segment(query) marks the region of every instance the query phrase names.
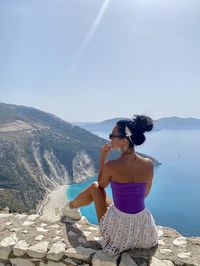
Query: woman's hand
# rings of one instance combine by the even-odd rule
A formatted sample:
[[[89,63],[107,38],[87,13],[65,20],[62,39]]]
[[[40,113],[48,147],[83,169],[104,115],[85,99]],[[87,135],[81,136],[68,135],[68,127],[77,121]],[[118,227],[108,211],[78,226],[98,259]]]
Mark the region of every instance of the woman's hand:
[[[111,149],[111,143],[106,143],[105,145],[101,147],[100,154],[101,157],[105,158],[107,156]]]

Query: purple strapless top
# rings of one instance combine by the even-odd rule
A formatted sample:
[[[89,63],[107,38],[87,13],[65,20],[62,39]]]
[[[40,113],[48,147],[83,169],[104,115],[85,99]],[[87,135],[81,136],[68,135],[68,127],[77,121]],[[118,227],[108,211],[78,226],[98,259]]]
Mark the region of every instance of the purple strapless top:
[[[120,183],[116,181],[110,180],[111,187],[114,204],[119,210],[123,212],[132,214],[137,213],[143,210],[145,207],[144,201],[146,188],[146,183],[140,183],[132,182],[124,183]]]

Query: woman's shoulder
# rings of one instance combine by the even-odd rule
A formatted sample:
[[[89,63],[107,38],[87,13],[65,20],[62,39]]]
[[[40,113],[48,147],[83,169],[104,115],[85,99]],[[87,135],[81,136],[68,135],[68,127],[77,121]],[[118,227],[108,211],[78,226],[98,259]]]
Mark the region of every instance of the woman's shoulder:
[[[138,168],[142,169],[142,172],[145,173],[145,176],[152,176],[153,174],[153,168],[154,166],[153,161],[149,158],[140,156],[141,160],[139,164],[138,163]]]
[[[114,166],[119,163],[118,160],[119,159],[113,159],[111,160],[107,160],[106,163],[108,165],[111,167]]]
[[[115,170],[117,166],[118,167],[120,164],[120,163],[118,159],[117,157],[117,159],[107,160],[106,163],[107,167],[111,170]]]
[[[142,166],[143,167],[148,168],[152,168],[153,166],[153,162],[150,158],[144,157],[140,155],[137,154],[136,157],[137,155],[135,162],[137,161],[137,164],[141,164]],[[107,166],[111,167],[109,168],[114,168],[115,170],[118,166],[120,167],[124,165],[124,161],[121,157],[115,159],[109,160],[106,161]]]
[[[148,166],[152,166],[153,165],[153,161],[149,158],[141,156],[142,155],[137,154],[137,157],[140,162]]]

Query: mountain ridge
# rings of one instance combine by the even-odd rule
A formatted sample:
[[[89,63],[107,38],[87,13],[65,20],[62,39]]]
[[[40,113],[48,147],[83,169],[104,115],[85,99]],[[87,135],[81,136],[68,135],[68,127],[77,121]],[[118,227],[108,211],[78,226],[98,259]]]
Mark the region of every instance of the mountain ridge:
[[[200,119],[196,118],[189,117],[185,118],[181,118],[176,116],[172,116],[170,117],[165,117],[155,120],[154,121],[154,127],[153,131],[159,131],[164,129],[179,130],[189,130],[194,129],[192,130],[200,129]],[[115,125],[118,120],[125,119],[131,119],[129,118],[124,117],[120,118],[113,118],[106,120],[105,120],[98,122],[71,122],[72,124],[77,125],[78,125],[83,128],[92,132],[111,132],[111,130]]]

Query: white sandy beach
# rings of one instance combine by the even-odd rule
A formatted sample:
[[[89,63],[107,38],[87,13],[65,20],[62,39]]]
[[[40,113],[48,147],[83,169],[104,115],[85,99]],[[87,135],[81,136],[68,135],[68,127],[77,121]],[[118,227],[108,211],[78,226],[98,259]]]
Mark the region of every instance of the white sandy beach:
[[[48,220],[54,220],[59,219],[61,212],[61,207],[62,209],[65,205],[67,201],[66,192],[68,186],[69,188],[69,185],[64,185],[58,187],[49,194],[46,198],[42,204],[41,208],[40,206],[41,212],[41,219]]]

